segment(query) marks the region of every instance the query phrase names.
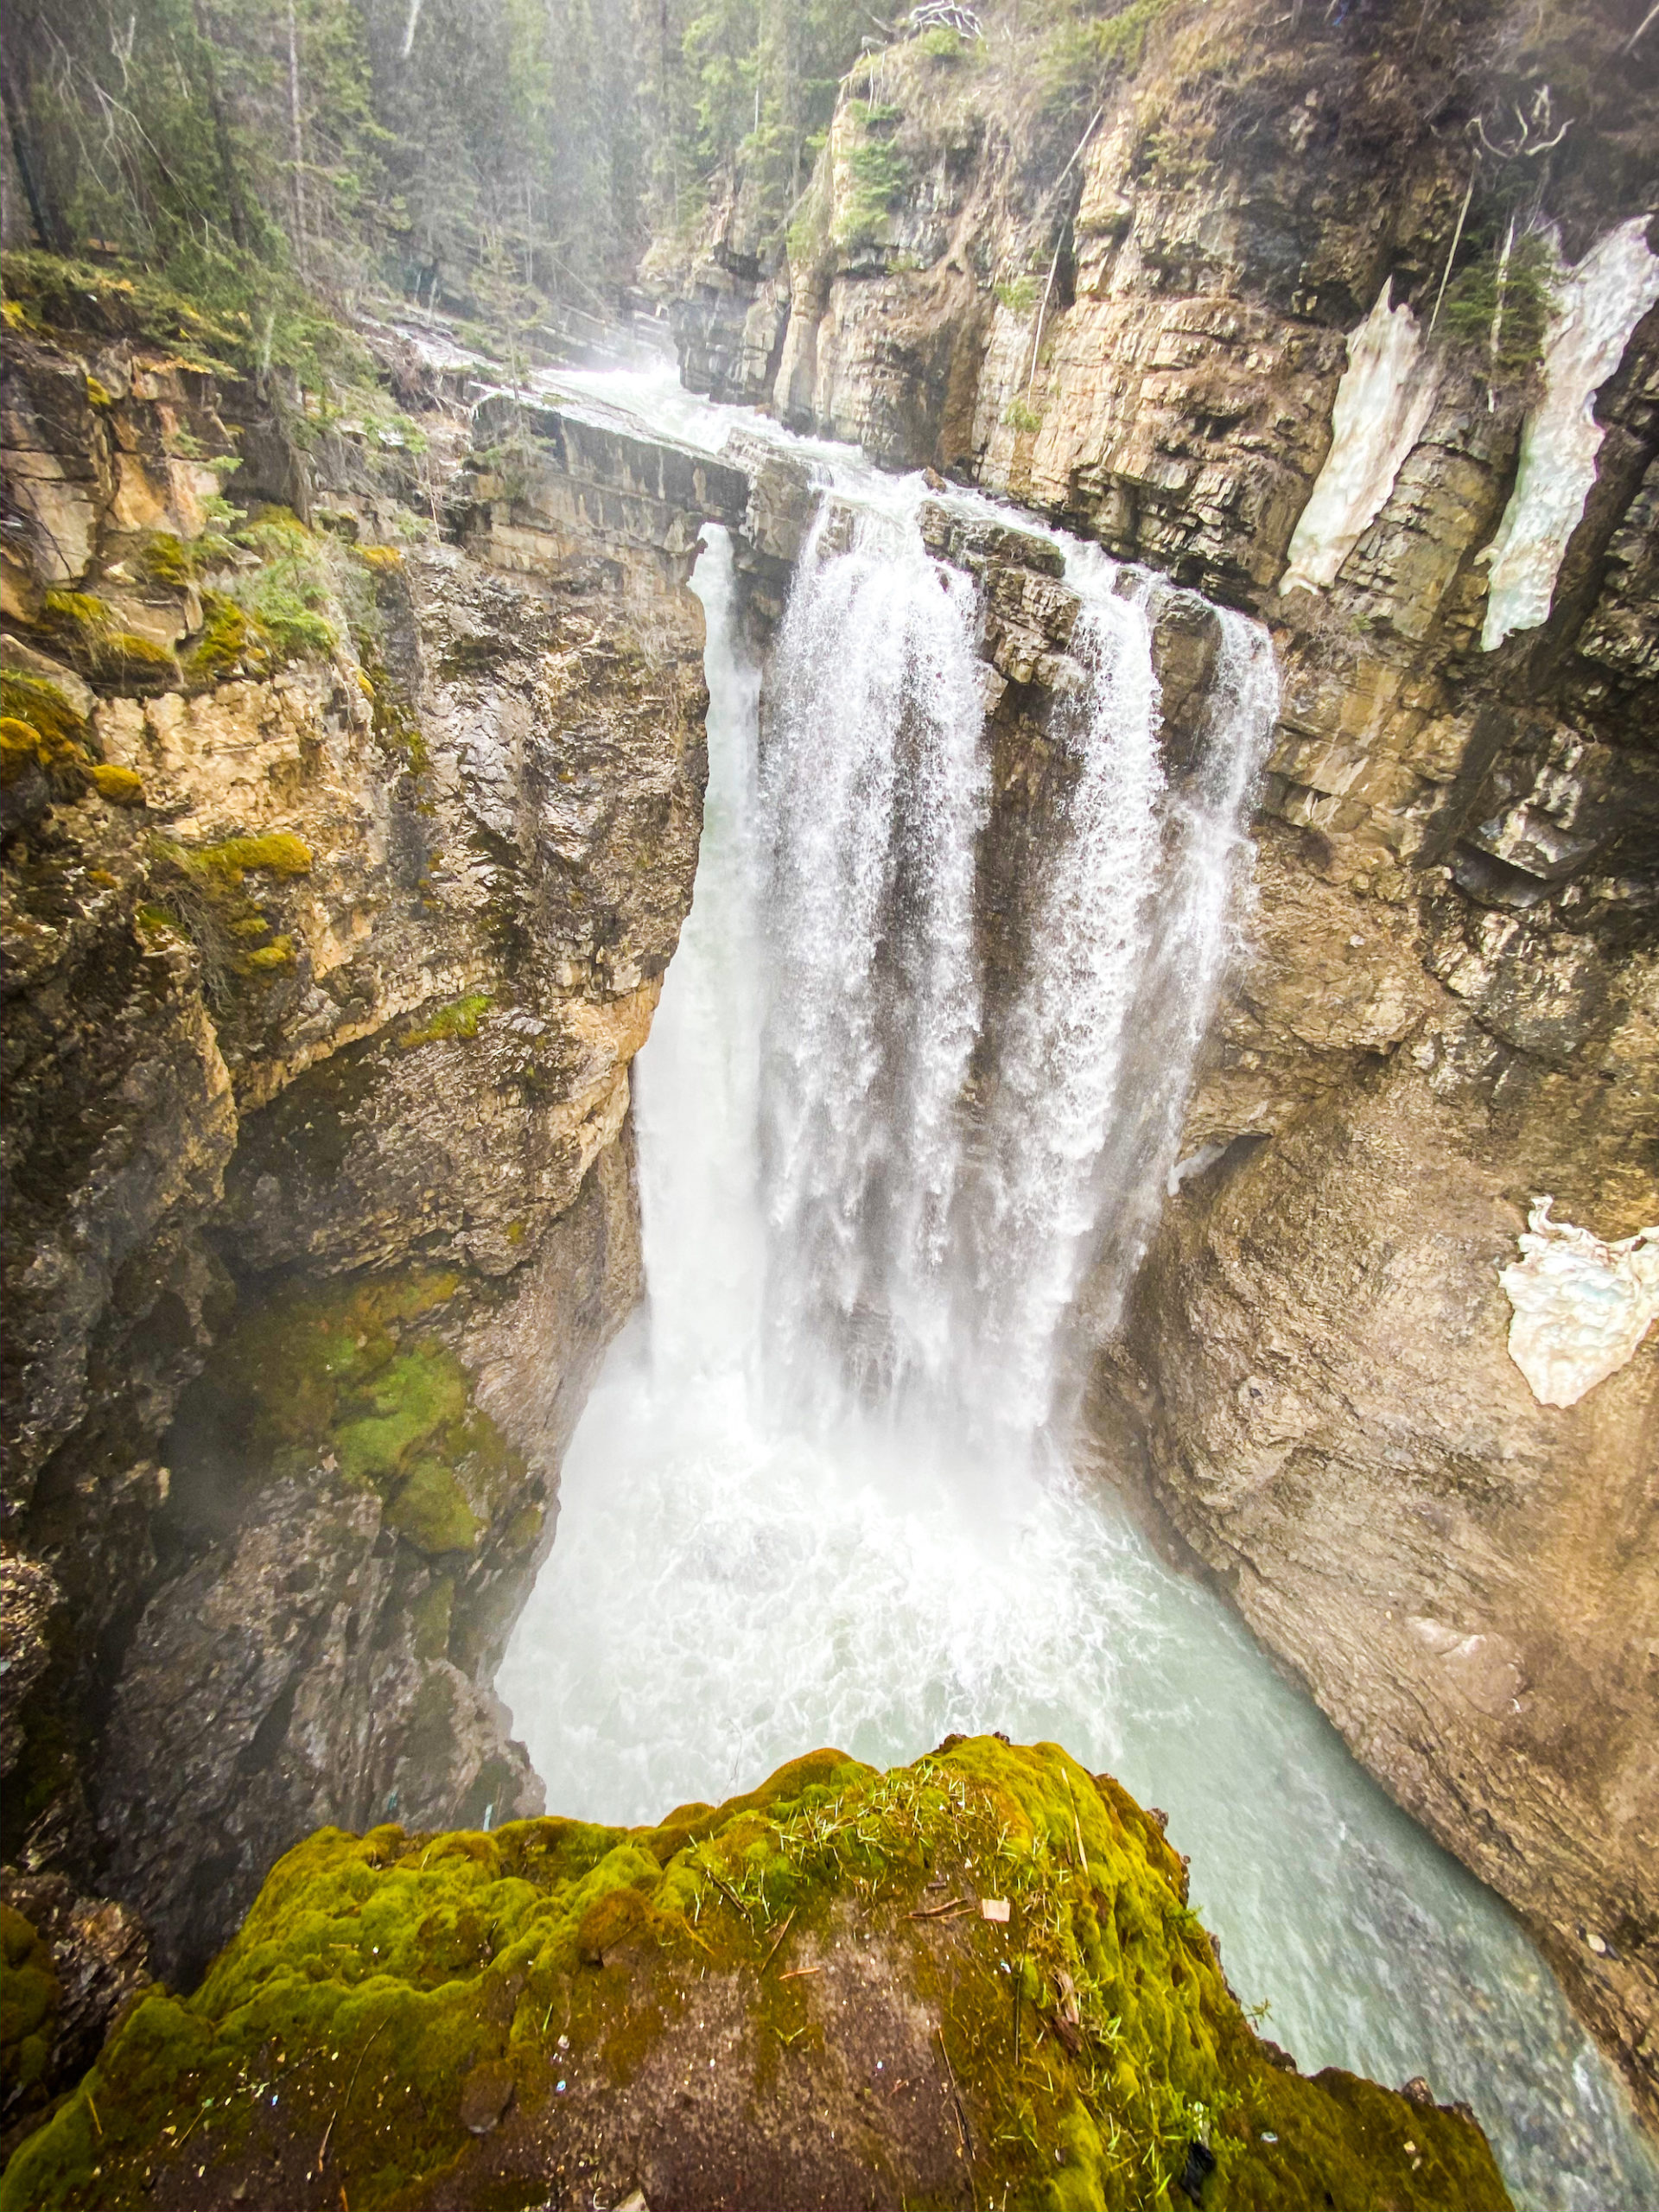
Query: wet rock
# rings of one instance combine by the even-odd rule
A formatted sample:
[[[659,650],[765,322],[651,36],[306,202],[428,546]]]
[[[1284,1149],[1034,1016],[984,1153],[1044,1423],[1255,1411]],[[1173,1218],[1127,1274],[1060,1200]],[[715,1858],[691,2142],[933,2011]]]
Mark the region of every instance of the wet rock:
[[[120,1904],[78,1896],[62,1875],[33,1875],[0,1867],[0,1920],[7,1986],[4,2063],[0,2075],[0,2161],[29,2132],[50,2101],[72,2088],[97,2056],[111,2024],[132,1996],[149,1984],[146,1936],[138,1916]]]
[[[8,334],[5,433],[47,499],[79,501],[69,616],[54,629],[46,593],[66,579],[9,537],[5,710],[77,769],[41,786],[7,831],[0,885],[6,952],[7,1606],[7,1850],[143,1907],[166,1974],[189,1979],[232,1929],[276,1853],[319,1822],[399,1811],[433,1827],[532,1811],[540,1799],[487,1685],[550,1533],[556,1469],[595,1361],[639,1293],[627,1081],[690,897],[705,773],[701,609],[684,587],[701,514],[721,497],[741,522],[744,474],[582,420],[542,425],[561,514],[497,499],[468,512],[468,551],[434,537],[429,486],[411,513],[394,481],[337,437],[296,456],[254,391],[184,371],[99,333],[94,406],[90,334],[67,328],[54,343]],[[302,1425],[279,1468],[258,1436],[207,1420],[282,1277],[299,1268],[341,1292],[435,1271],[446,1282],[436,1322],[394,1321],[382,1372],[442,1373],[465,1401],[452,1420],[415,1420],[371,1475],[327,1423]],[[289,652],[201,569],[199,467],[175,448],[226,453],[232,419],[245,429],[240,496],[290,497],[297,514],[262,525],[313,580],[325,614]],[[167,680],[139,683],[96,646],[111,624],[168,660]],[[468,440],[440,403],[431,420],[435,484]],[[382,1417],[354,1402],[340,1423]]]

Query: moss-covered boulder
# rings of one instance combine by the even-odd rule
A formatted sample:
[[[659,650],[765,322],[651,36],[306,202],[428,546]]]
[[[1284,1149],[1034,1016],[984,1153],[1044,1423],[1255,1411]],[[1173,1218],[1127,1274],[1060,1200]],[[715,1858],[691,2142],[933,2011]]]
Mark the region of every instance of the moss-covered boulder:
[[[1060,2212],[1186,2203],[1268,2212],[1497,2212],[1510,2201],[1474,2120],[1332,2070],[1309,2080],[1251,2031],[1185,1898],[1185,1869],[1155,1823],[1108,1777],[1091,1777],[1056,1746],[1017,1747],[980,1737],[884,1774],[827,1750],[793,1762],[748,1797],[680,1808],[657,1828],[620,1829],[548,1818],[486,1834],[320,1833],[279,1862],[236,1939],[188,2001],[156,1989],[135,2007],[80,2089],[16,2155],[0,2185],[0,2212],[71,2206],[442,2208],[620,2205],[637,2190],[653,2208],[1042,2205]]]

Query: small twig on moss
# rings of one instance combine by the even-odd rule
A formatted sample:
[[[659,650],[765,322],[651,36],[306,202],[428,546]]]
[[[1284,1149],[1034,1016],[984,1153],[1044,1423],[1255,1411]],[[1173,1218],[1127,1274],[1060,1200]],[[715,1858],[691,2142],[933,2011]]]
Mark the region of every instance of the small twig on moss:
[[[964,2156],[971,2161],[974,2154],[972,2136],[954,2072],[950,2061],[944,2041],[942,2024],[937,2024],[936,2035],[952,2101],[963,2139]]]
[[[753,1925],[752,1917],[742,1900],[718,1873],[706,1867],[709,1878],[736,1910],[753,1931]]]
[[[962,1911],[973,1910],[975,1899],[957,1897],[937,1906],[919,1908],[912,1910],[908,1916],[913,1919],[933,1919],[950,1916]]]
[[[786,1936],[798,1908],[791,1907],[760,1970],[762,1977],[774,1960]]]
[[[324,2170],[330,2139],[335,2126],[348,2102],[369,2050],[391,2019],[389,2012],[375,2028],[360,2050],[348,2084],[325,2130],[318,2154],[315,2173],[320,2177]]]

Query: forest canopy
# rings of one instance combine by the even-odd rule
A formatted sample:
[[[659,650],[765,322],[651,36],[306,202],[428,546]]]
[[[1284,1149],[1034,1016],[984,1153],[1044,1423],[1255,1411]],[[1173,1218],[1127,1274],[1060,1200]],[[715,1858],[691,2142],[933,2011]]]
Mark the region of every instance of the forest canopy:
[[[852,0],[12,0],[3,64],[10,242],[143,261],[194,296],[233,315],[273,302],[273,280],[348,311],[365,292],[387,289],[490,315],[526,296],[606,311],[653,237],[690,233],[728,165],[741,157],[779,233],[834,107],[836,84],[879,20]]]

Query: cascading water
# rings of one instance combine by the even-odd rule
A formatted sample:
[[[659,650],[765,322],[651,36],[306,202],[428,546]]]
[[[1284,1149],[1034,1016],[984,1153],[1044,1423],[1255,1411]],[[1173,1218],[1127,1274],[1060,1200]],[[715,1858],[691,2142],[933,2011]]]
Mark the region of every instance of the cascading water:
[[[772,664],[763,792],[770,850],[772,981],[764,1122],[779,1376],[798,1380],[814,1374],[824,1351],[870,1389],[893,1397],[912,1379],[937,1383],[950,1351],[944,1290],[959,1155],[958,1103],[981,1014],[974,940],[975,846],[988,798],[973,583],[929,560],[912,517],[858,516],[849,550],[826,558],[823,535],[850,519],[828,503],[807,546]]]
[[[1336,2063],[1471,2101],[1528,2212],[1611,2212],[1659,2201],[1659,2181],[1611,2078],[1506,1910],[1390,1804],[1210,1592],[1166,1571],[1122,1518],[1105,1483],[1071,1471],[1049,1410],[1066,1310],[1109,1216],[1104,1273],[1127,1281],[1173,1157],[1193,1057],[1225,967],[1243,859],[1245,796],[1273,711],[1272,660],[1253,625],[1223,615],[1205,718],[1185,765],[1164,764],[1150,642],[1167,588],[1075,550],[1084,689],[1057,736],[1071,772],[1057,837],[1030,905],[1033,951],[1007,1006],[993,1008],[972,950],[972,858],[987,790],[971,590],[927,559],[913,520],[921,490],[880,484],[861,518],[828,510],[776,645],[766,704],[736,644],[731,550],[716,532],[696,578],[709,615],[710,786],[695,900],[637,1076],[635,1104],[650,1307],[613,1350],[566,1459],[558,1539],[515,1637],[499,1683],[560,1812],[629,1821],[747,1786],[804,1747],[830,1742],[878,1764],[913,1758],[954,1728],[1057,1740],[1166,1809],[1235,1986],[1306,2067]],[[644,409],[717,443],[728,418],[654,391]]]

